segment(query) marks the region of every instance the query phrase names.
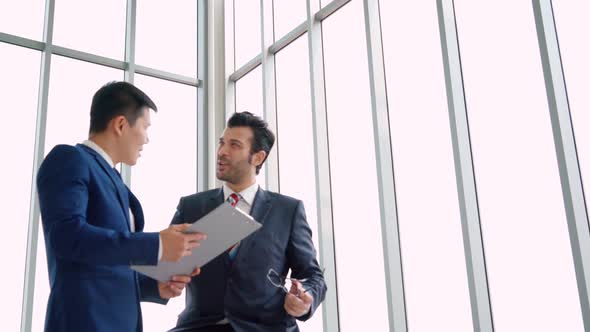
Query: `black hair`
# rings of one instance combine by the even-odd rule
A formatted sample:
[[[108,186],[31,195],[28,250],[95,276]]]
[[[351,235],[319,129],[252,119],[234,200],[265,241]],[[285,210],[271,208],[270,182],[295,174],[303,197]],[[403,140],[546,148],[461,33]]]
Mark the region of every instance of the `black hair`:
[[[114,118],[121,115],[125,116],[130,125],[133,126],[138,118],[143,114],[143,107],[147,107],[157,112],[156,104],[142,91],[130,83],[119,81],[114,81],[106,84],[99,89],[93,96],[90,113],[90,133],[99,133],[106,130],[109,122]]]
[[[249,112],[235,112],[228,121],[227,127],[231,128],[238,127],[250,127],[253,133],[253,137],[250,154],[253,154],[260,151],[264,151],[266,154],[265,158],[260,165],[256,166],[256,174],[258,174],[262,166],[266,160],[275,142],[275,135],[268,127],[268,123],[261,118]]]

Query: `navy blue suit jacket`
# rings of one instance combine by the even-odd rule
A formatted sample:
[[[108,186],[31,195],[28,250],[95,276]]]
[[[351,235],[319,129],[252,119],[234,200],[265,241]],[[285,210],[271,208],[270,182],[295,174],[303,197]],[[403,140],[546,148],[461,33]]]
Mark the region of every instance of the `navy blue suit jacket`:
[[[46,248],[50,287],[44,331],[118,331],[125,332],[142,330],[140,300],[163,302],[158,296],[157,281],[138,274],[128,267],[132,264],[157,264],[159,240],[159,233],[143,233],[144,219],[140,203],[124,184],[113,168],[95,151],[83,145],[72,146],[58,145],[47,155],[38,172],[37,185]],[[136,233],[129,232],[129,208],[135,216]]]
[[[272,285],[267,278],[268,270],[272,268],[284,277],[291,268],[293,277],[299,279],[308,278],[303,287],[308,289],[314,299],[310,312],[297,319],[308,320],[325,297],[326,287],[321,270],[317,262],[310,229],[307,223],[302,202],[290,197],[259,189],[256,195],[251,211],[252,217],[262,224],[261,228],[242,241],[238,248],[235,259],[232,263],[227,252],[219,256],[204,266],[199,276],[193,277],[187,288],[185,309],[179,316],[176,331],[214,324],[225,317],[236,331],[299,331],[295,319],[287,314],[283,307],[285,295],[284,291]],[[193,223],[224,202],[223,189],[212,190],[181,198],[172,224]]]

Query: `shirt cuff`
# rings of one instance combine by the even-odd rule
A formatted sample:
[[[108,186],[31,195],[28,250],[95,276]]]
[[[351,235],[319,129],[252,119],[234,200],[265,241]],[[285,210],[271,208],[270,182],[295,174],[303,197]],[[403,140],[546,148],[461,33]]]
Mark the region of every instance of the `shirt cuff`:
[[[162,241],[161,236],[159,236],[159,240],[158,255],[158,261],[160,261],[162,256]]]

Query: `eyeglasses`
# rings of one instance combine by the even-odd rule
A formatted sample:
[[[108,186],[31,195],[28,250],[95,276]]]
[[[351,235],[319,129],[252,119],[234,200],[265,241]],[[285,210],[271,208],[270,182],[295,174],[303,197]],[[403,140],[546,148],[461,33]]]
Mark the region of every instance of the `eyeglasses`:
[[[267,274],[267,278],[274,287],[281,288],[285,293],[289,293],[294,281],[297,281],[303,284],[305,282],[309,279],[308,278],[300,279],[292,278],[288,278],[284,276],[279,275],[274,269],[270,268]],[[309,291],[305,288],[302,293],[297,287],[297,291],[296,296],[299,296]],[[322,275],[324,272],[324,268],[322,268]]]
[[[306,282],[309,278],[301,279],[289,278],[279,275],[274,269],[270,268],[267,274],[267,278],[274,287],[281,288],[285,293],[289,293],[292,285],[293,285],[293,281],[298,281],[301,283]],[[298,291],[295,295],[299,296],[303,293],[308,292],[305,289],[302,293]]]

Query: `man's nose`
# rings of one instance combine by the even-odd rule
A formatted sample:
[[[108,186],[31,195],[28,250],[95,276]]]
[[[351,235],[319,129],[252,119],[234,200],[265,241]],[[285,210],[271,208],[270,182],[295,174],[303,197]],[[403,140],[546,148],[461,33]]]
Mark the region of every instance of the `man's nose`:
[[[227,154],[227,150],[224,145],[220,145],[217,152],[218,157],[219,157],[223,156]]]

